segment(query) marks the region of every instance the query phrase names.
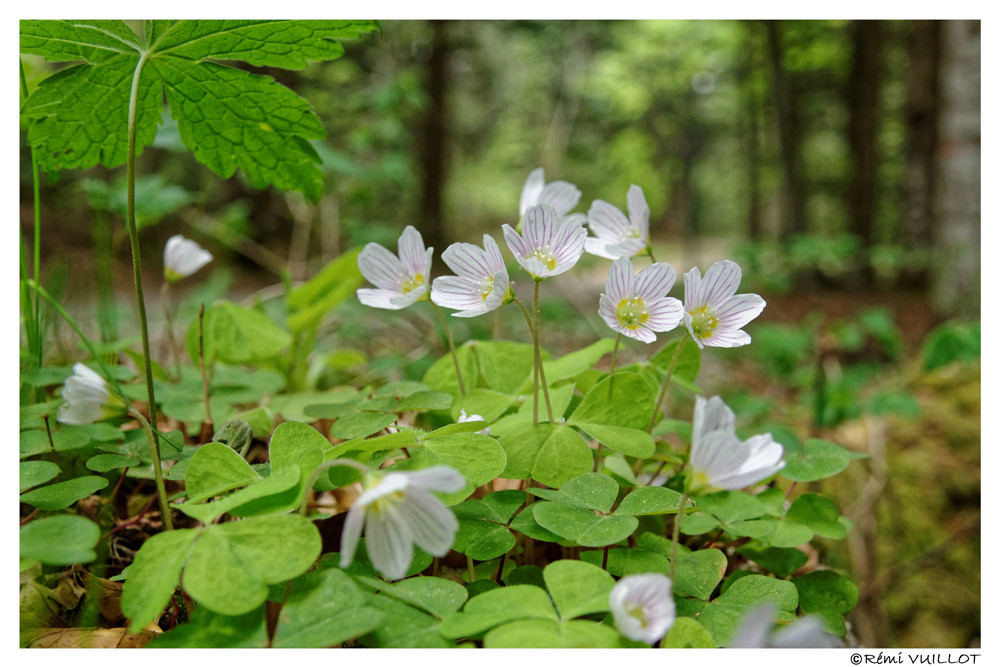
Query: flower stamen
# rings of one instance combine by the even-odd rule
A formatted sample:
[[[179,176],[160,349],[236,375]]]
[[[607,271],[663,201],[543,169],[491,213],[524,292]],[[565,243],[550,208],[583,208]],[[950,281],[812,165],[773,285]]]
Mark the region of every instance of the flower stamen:
[[[649,319],[649,314],[642,298],[635,296],[630,298],[622,299],[617,306],[616,311],[616,316],[619,322],[625,327],[632,330],[636,329],[643,324]]]
[[[707,305],[704,305],[690,312],[692,319],[691,324],[691,328],[694,334],[702,338],[707,338],[711,337],[712,333],[719,325],[719,320],[711,311]]]
[[[556,258],[548,246],[543,246],[545,247],[536,248],[531,256],[537,259],[551,271],[556,267]]]

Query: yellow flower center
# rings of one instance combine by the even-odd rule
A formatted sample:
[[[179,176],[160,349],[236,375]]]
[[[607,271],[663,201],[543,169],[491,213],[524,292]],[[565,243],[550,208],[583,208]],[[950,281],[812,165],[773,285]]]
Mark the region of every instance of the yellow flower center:
[[[494,283],[494,278],[491,275],[480,282],[479,289],[481,298],[485,302],[489,296],[493,293],[494,289],[493,285]]]
[[[648,620],[645,611],[645,609],[638,605],[630,604],[626,603],[625,611],[628,615],[637,619],[643,628],[646,628],[648,624]]]
[[[405,496],[404,492],[402,490],[398,490],[377,499],[369,506],[369,511],[381,514],[403,500]]]
[[[631,297],[633,298],[622,299],[619,303],[616,310],[616,316],[619,322],[625,327],[633,330],[637,328],[648,320],[649,316],[648,312],[643,301],[640,297]]]
[[[636,228],[630,228],[626,234],[626,238],[641,238],[641,230]]]
[[[554,269],[556,265],[556,258],[549,248],[547,246],[539,248],[536,248],[532,254],[532,256],[538,260],[550,270]]]
[[[411,279],[402,282],[400,286],[404,294],[411,292],[420,287],[424,286],[426,284],[426,280],[422,273],[417,273]]]
[[[708,306],[704,305],[690,312],[692,319],[691,326],[693,333],[701,338],[709,338],[717,327],[719,323],[718,318],[710,311]]]

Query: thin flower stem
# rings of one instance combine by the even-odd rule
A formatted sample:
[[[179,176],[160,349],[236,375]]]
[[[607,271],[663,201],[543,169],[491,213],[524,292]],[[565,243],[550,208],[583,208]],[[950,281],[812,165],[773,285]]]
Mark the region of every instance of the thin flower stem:
[[[473,559],[466,554],[466,562],[469,579],[470,584],[475,581],[475,573]]]
[[[651,433],[656,424],[657,418],[662,408],[671,379],[677,365],[681,351],[690,336],[686,332],[679,342],[676,350],[669,366],[664,382],[658,395],[655,403],[654,410],[649,426],[647,430]]]
[[[541,378],[541,382],[544,386],[545,380],[541,362],[540,349],[538,343],[538,335],[535,324],[527,309],[521,301],[515,296],[513,301],[518,305],[524,317],[530,331],[534,345],[534,383],[533,406],[533,424],[538,425],[539,399],[539,378]],[[546,386],[545,395],[550,417],[550,422],[554,423],[552,416],[552,411]],[[536,281],[536,293],[538,283]]]
[[[148,401],[149,423],[155,426],[157,422],[156,403],[153,382],[147,318],[143,294],[141,270],[141,257],[135,213],[136,114],[140,75],[150,53],[143,52],[136,66],[131,86],[128,114],[127,186],[127,201],[126,220],[131,247],[133,270],[143,354],[144,367]],[[155,437],[150,445],[155,451],[155,459],[159,461],[159,445]]]
[[[203,387],[204,398],[206,413],[206,423],[211,424],[212,420],[210,410],[210,398],[209,383],[207,378],[204,357],[204,341],[203,328],[205,308],[203,302],[199,308],[198,329],[198,349],[199,363]]]
[[[681,522],[684,515],[685,506],[689,498],[688,490],[685,489],[674,523],[671,549],[670,564],[670,577],[671,581],[675,581],[675,572],[677,556],[677,547],[679,542]],[[685,481],[685,486],[687,486],[687,477]]]
[[[653,252],[652,246],[651,244],[647,246],[647,253],[651,261],[651,263],[656,263],[657,260],[655,258]]]
[[[613,350],[610,370],[609,373],[609,398],[613,395],[614,377],[614,373],[616,366],[618,350],[621,342],[622,334],[618,332]]]
[[[433,301],[429,301],[438,315],[441,321],[445,331],[450,351],[454,365],[458,384],[461,396],[465,396],[465,389],[461,374],[459,363],[450,330],[448,326],[446,317],[439,307]]]
[[[149,422],[138,411],[133,409],[130,413],[138,421],[147,434],[150,445],[150,451],[153,462],[154,477],[164,526],[166,530],[173,530],[173,526],[162,472],[157,438]]]
[[[174,335],[172,313],[170,307],[170,282],[165,280],[161,287],[161,303],[165,321],[165,325],[168,341],[168,347],[170,356],[173,363],[173,374],[179,381],[180,377],[180,350]]]
[[[540,334],[539,311],[539,291],[540,281],[534,281],[534,294],[533,309],[535,338],[534,342],[536,362],[538,370],[540,383],[543,391],[550,423],[555,423],[546,380],[540,352]]]

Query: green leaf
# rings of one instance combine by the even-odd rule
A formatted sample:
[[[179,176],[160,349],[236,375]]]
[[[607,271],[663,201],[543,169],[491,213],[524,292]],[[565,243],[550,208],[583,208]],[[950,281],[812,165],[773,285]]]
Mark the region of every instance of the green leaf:
[[[510,524],[510,528],[519,532],[535,540],[547,542],[573,542],[570,540],[566,540],[560,536],[542,527],[535,519],[532,508],[534,506],[529,506],[519,513]]]
[[[294,333],[299,333],[316,327],[325,316],[344,301],[355,294],[355,290],[364,282],[357,264],[357,259],[360,249],[356,248],[344,253],[329,263],[308,281],[291,292],[287,298],[289,313],[287,320],[288,327]]]
[[[587,509],[547,501],[533,504],[531,508],[536,521],[545,529],[582,546],[596,547],[610,545],[626,539],[638,527],[638,520],[631,516],[601,515]]]
[[[486,385],[497,392],[510,395],[521,393],[531,389],[531,382],[529,376],[533,371],[533,348],[531,344],[506,341],[476,341],[474,349]],[[521,388],[528,382],[528,390]],[[550,384],[554,381],[547,378]]]
[[[455,581],[434,577],[415,577],[394,583],[390,583],[371,578],[365,580],[365,583],[392,597],[428,612],[439,618],[444,618],[458,611],[468,598],[468,593],[465,587]]]
[[[141,460],[137,457],[124,454],[107,453],[109,454],[100,454],[90,457],[85,464],[87,468],[96,472],[102,473],[128,467],[137,466],[141,464]]]
[[[852,459],[866,458],[866,455],[852,452],[832,443],[818,439],[808,439],[804,444],[804,451],[788,461],[780,473],[789,480],[802,482],[815,481],[829,477],[845,469]]]
[[[83,61],[91,63],[101,63],[117,55],[134,53],[142,47],[142,40],[122,21],[58,21],[37,20],[20,22],[20,52],[41,55],[51,61]]]
[[[687,535],[699,535],[704,534],[718,527],[719,523],[718,519],[706,512],[697,511],[685,515],[681,524],[680,533]]]
[[[608,455],[602,462],[602,466],[601,471],[612,476],[621,486],[626,487],[638,486],[639,482],[636,478],[631,466],[623,457],[615,455]]]
[[[369,596],[363,593],[348,574],[335,567],[328,567],[319,571],[304,575],[294,580],[288,599],[281,608],[273,644],[274,648],[320,648],[334,646],[375,629],[384,619],[383,613],[368,605]]]
[[[715,648],[716,644],[706,629],[694,619],[686,617],[681,617],[676,619],[659,646],[663,648]]]
[[[797,578],[793,582],[798,591],[800,605],[806,614],[818,614],[823,620],[828,632],[843,638],[846,634],[846,628],[843,617],[853,609],[857,603],[859,594],[858,588],[851,580],[830,570],[819,570]]]
[[[463,409],[469,415],[478,414],[487,422],[492,422],[502,415],[515,401],[513,396],[486,389],[478,388],[467,391],[465,395],[457,399],[451,407],[452,419],[457,419]]]
[[[543,367],[548,384],[552,385],[561,381],[573,378],[590,368],[602,357],[612,351],[614,347],[614,339],[601,339],[583,349],[569,353],[557,360],[543,362]],[[533,380],[529,377],[523,383],[519,393],[525,393],[531,390]]]
[[[202,531],[193,529],[180,529],[156,534],[144,542],[131,565],[122,592],[121,603],[123,612],[131,621],[131,627],[137,631],[155,620],[168,603],[179,582],[182,569],[192,545]]]
[[[651,435],[644,430],[619,426],[612,426],[597,424],[577,423],[576,426],[583,429],[594,438],[607,447],[622,454],[639,458],[646,458],[652,456],[656,450],[655,444]]]
[[[563,621],[593,613],[610,611],[609,600],[610,592],[615,583],[611,575],[599,567],[588,563],[572,560],[560,560],[549,564],[543,571],[544,582]]]
[[[451,393],[457,402],[461,396],[451,355],[444,355],[434,362],[422,378],[422,382],[432,389]],[[455,352],[458,360],[465,388],[467,392],[476,387],[479,372],[477,360],[472,350],[474,343],[470,341],[458,347]]]
[[[701,351],[695,342],[688,337],[683,340],[685,344],[681,351],[675,366],[672,379],[679,379],[692,383],[696,381],[700,368]],[[655,355],[650,359],[651,363],[667,373],[676,352],[680,341],[675,341],[666,345]]]
[[[22,568],[29,563],[40,562],[46,565],[63,566],[78,563],[87,563],[97,558],[95,548],[100,536],[100,529],[97,524],[83,517],[70,515],[57,515],[31,521],[20,528],[19,543]]]
[[[108,479],[98,476],[83,476],[37,488],[20,496],[20,501],[42,510],[53,511],[64,509],[74,503],[95,493],[108,485]]]
[[[482,499],[469,499],[453,507],[455,514],[459,521],[459,530],[455,537],[453,549],[477,560],[489,560],[509,551],[514,545],[515,539],[505,525],[517,509],[523,505],[527,495],[522,491],[516,490],[503,490],[491,494]]]
[[[626,641],[611,627],[591,621],[579,620],[560,622],[544,619],[531,619],[511,622],[489,631],[484,639],[484,648],[621,648],[627,646]]]
[[[387,595],[380,594],[369,597],[371,606],[383,613],[384,621],[371,634],[377,646],[385,648],[441,648],[454,647],[455,644],[444,639],[438,631],[438,622],[434,617]]]
[[[507,464],[501,475],[506,478],[523,479],[530,477],[545,485],[557,488],[574,477],[589,472],[593,466],[593,455],[586,443],[576,431],[564,425],[541,424],[511,431],[500,438],[500,443],[507,455]]]
[[[191,550],[184,568],[184,589],[194,599],[216,613],[235,615],[249,612],[264,602],[267,596],[267,585],[281,582],[301,574],[313,564],[321,550],[321,537],[312,522],[297,515],[266,515],[218,525],[207,526]]]
[[[185,485],[188,497],[191,502],[198,502],[259,480],[261,476],[234,450],[220,443],[210,442],[199,448],[189,462],[185,475]]]
[[[614,514],[640,516],[673,513],[678,511],[683,495],[665,487],[646,486],[637,488],[624,498]]]
[[[169,631],[156,636],[146,647],[153,648],[266,648],[268,640],[264,606],[247,613],[233,616],[217,614],[202,606],[196,606],[191,615],[189,622],[181,624]]]
[[[697,501],[698,507],[719,519],[724,524],[730,524],[760,517],[765,514],[765,508],[757,498],[741,491],[721,491],[699,497]]]
[[[395,409],[396,412],[409,411],[420,411],[447,410],[452,406],[453,398],[451,394],[443,392],[427,390],[413,393],[401,399]]]
[[[531,488],[530,492],[543,498],[572,506],[604,513],[609,512],[618,494],[618,484],[608,476],[601,473],[586,473],[570,480],[563,484],[559,490]]]
[[[297,506],[300,495],[297,490],[290,493],[284,493],[297,486],[300,480],[300,471],[296,466],[275,471],[269,476],[243,489],[214,502],[204,503],[188,502],[172,506],[207,525],[226,512],[239,516],[248,516],[266,513],[279,513],[287,511]]]
[[[495,626],[509,621],[528,618],[557,620],[557,615],[551,604],[548,593],[543,589],[527,585],[517,585],[491,590],[469,599],[462,612],[447,617],[441,622],[440,631],[443,636],[449,638],[469,637],[477,635]]]
[[[654,408],[656,388],[638,373],[620,372],[615,375],[613,388],[609,378],[600,381],[584,398],[571,415],[568,423],[576,425],[591,424],[627,427],[637,429],[647,429]]]
[[[778,576],[784,578],[789,576],[808,561],[808,557],[802,550],[792,548],[762,547],[747,545],[737,550],[741,554],[751,561],[772,572]]]
[[[808,493],[797,498],[789,508],[785,520],[804,524],[817,534],[828,539],[843,539],[847,534],[846,528],[839,520],[839,511],[836,505],[830,499],[818,494]]]
[[[697,599],[680,597],[676,600],[678,616],[694,617],[707,629],[716,645],[720,646],[728,644],[734,632],[749,610],[764,600],[771,600],[779,609],[778,620],[790,621],[794,619],[794,612],[798,605],[798,596],[795,586],[790,582],[753,574],[749,574],[738,579],[717,598],[710,603]]]
[[[424,441],[413,455],[413,470],[427,468],[437,465],[447,465],[456,469],[466,479],[466,486],[460,491],[453,494],[441,494],[446,504],[454,504],[468,497],[477,487],[498,477],[506,465],[506,457],[503,450],[496,440],[486,435],[475,433],[460,433],[438,437]]]
[[[717,549],[703,549],[678,555],[673,591],[678,594],[708,600],[714,590],[724,576],[728,562],[723,552]]]
[[[363,438],[376,433],[395,423],[399,417],[393,413],[365,412],[349,409],[349,413],[338,418],[331,427],[330,432],[332,436],[344,440]],[[322,415],[324,411],[311,409],[318,406],[308,406],[305,411],[306,415],[315,416]]]
[[[204,330],[204,347],[206,360],[213,359],[232,364],[253,363],[267,360],[277,356],[291,344],[291,336],[275,324],[265,315],[255,310],[242,307],[227,301],[218,301],[205,313]],[[186,340],[187,350],[192,359],[198,360],[197,347],[198,322],[195,317],[188,330]]]
[[[21,461],[19,467],[19,492],[23,492],[28,489],[53,479],[60,474],[61,470],[56,464],[46,461]]]

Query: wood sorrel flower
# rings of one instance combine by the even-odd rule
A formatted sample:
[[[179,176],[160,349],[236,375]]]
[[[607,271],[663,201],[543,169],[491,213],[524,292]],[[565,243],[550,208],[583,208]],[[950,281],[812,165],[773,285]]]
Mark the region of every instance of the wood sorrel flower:
[[[570,218],[560,220],[556,209],[549,205],[543,203],[527,209],[524,215],[523,226],[523,236],[505,223],[503,229],[506,242],[519,264],[537,280],[541,280],[561,274],[573,267],[582,254],[587,231],[581,223]]]
[[[715,489],[739,490],[769,477],[784,467],[782,444],[774,441],[771,434],[756,435],[742,442],[734,431],[735,416],[730,408],[717,396],[707,400],[700,396],[696,396],[689,467],[692,490]]]
[[[473,422],[481,422],[485,423],[485,419],[481,415],[475,414],[467,415],[465,410],[461,409],[459,419],[458,417],[457,423]],[[486,435],[489,435],[490,431],[489,426],[476,432]]]
[[[456,275],[436,278],[433,282],[430,297],[433,303],[443,307],[461,311],[452,314],[457,317],[474,317],[494,310],[504,302],[509,289],[509,277],[497,244],[491,236],[483,234],[483,248],[467,243],[454,243],[443,251],[442,259]]]
[[[665,263],[653,263],[635,275],[631,259],[623,256],[613,262],[607,278],[605,292],[600,295],[599,314],[614,331],[647,343],[653,343],[656,338],[655,332],[669,331],[679,325],[683,312],[681,301],[667,296],[675,281],[677,275],[672,267]]]
[[[533,206],[540,204],[547,204],[553,207],[560,219],[567,216],[580,200],[581,196],[580,190],[574,185],[565,181],[554,181],[546,184],[544,178],[544,169],[538,168],[530,173],[522,189],[519,207],[519,215],[523,218],[527,210]],[[584,219],[583,214],[573,214],[572,218],[577,222],[582,223]]]
[[[820,617],[816,615],[805,616],[771,633],[772,622],[777,612],[776,604],[769,601],[755,605],[749,609],[736,629],[728,645],[729,648],[841,648],[845,645],[839,638],[826,632]]]
[[[418,301],[428,299],[428,280],[430,273],[433,248],[425,249],[422,237],[413,226],[407,225],[398,241],[398,257],[379,244],[369,242],[358,255],[358,266],[363,276],[379,289],[357,289],[357,295],[360,302],[372,307],[394,310],[402,309]]]
[[[671,593],[672,585],[668,577],[659,573],[647,573],[626,576],[620,579],[611,590],[609,602],[616,627],[621,634],[633,640],[653,644],[662,638],[674,623],[675,617],[675,604]]]
[[[390,472],[382,477],[369,476],[364,483],[365,489],[348,512],[341,539],[340,565],[345,568],[352,562],[359,537],[364,527],[368,555],[374,567],[388,579],[398,579],[403,577],[412,560],[414,543],[433,556],[445,556],[451,548],[459,525],[455,516],[431,491],[456,492],[466,484],[463,476],[449,466],[434,466],[423,470]]]
[[[58,414],[57,421],[73,425],[81,425],[90,424],[106,418],[125,414],[126,408],[124,400],[109,390],[105,381],[100,375],[81,363],[76,363],[73,368],[73,374],[65,381],[62,395],[63,401]]]
[[[632,257],[647,250],[648,244],[650,211],[641,188],[633,183],[627,194],[627,206],[629,214],[627,218],[616,206],[601,200],[594,200],[587,214],[587,224],[595,235],[586,239],[585,248],[586,252],[606,258]]]
[[[699,269],[695,267],[685,274],[685,293],[683,322],[698,346],[735,347],[749,344],[752,338],[740,329],[761,313],[766,304],[758,294],[735,294],[741,280],[741,269],[735,262],[724,260],[711,265],[703,279]]]
[[[176,282],[193,274],[213,259],[212,254],[199,246],[196,242],[179,235],[175,235],[168,239],[164,249],[164,278],[169,282]]]

